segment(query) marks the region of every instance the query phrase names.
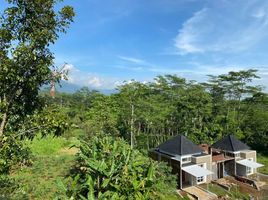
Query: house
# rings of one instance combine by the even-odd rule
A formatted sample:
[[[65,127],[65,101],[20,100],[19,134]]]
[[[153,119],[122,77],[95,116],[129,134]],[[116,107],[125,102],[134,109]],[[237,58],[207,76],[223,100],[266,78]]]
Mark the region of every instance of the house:
[[[263,165],[256,162],[256,151],[251,149],[245,144],[237,139],[232,135],[228,135],[215,143],[211,146],[212,160],[212,170],[214,173],[213,179],[217,179],[229,175],[236,175],[245,177],[257,172],[256,169],[263,166]]]
[[[173,170],[172,172],[178,176],[178,185],[180,189],[186,187],[195,185],[211,181],[213,172],[211,170],[212,162],[212,158],[210,154],[204,153],[202,149],[184,136],[183,135],[179,135],[168,140],[149,152],[149,155],[154,159],[160,161],[165,161],[169,163]]]
[[[168,163],[172,168],[172,172],[178,176],[178,185],[180,189],[187,187],[209,182],[212,180],[216,180],[225,176],[247,176],[256,172],[256,168],[264,166],[256,162],[256,151],[252,150],[245,144],[238,140],[233,135],[229,135],[216,142],[211,146],[204,144],[198,146],[184,136],[180,135],[166,141],[150,151],[149,154],[155,160],[168,162]]]

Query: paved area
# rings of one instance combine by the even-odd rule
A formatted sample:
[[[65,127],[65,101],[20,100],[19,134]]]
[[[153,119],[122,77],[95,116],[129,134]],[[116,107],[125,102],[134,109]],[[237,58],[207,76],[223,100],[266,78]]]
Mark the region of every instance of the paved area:
[[[191,186],[193,187],[188,187],[184,189],[182,189],[188,193],[192,194],[198,197],[199,199],[204,200],[216,200],[217,198],[217,196],[203,190],[195,186]]]

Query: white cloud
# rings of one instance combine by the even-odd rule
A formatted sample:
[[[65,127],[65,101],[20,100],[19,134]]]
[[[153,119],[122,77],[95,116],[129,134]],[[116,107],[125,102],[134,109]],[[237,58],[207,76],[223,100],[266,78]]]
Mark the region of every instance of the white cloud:
[[[119,69],[124,69],[134,71],[139,71],[144,70],[144,68],[140,66],[134,67],[136,66],[131,67],[133,66],[125,66],[119,65],[115,67]]]
[[[120,59],[120,64],[115,67],[119,69],[124,69],[134,71],[147,71],[155,65],[145,60],[140,59],[128,56],[121,56],[121,55],[117,57]]]
[[[251,15],[254,16],[252,17],[259,18],[260,19],[265,17],[267,15],[266,11],[262,8],[259,9]]]
[[[233,64],[228,66],[222,65],[213,65],[201,64],[197,62],[188,62],[188,69],[184,68],[167,68],[156,66],[158,67],[149,67],[142,70],[150,72],[154,72],[160,74],[176,74],[189,80],[195,80],[199,82],[204,82],[209,78],[206,76],[210,74],[215,75],[225,74],[232,71],[246,70],[250,68],[249,66],[239,67],[240,65]],[[132,83],[136,79],[128,80],[118,79],[110,77],[103,77],[96,74],[90,73],[86,73],[79,70],[73,65],[68,65],[67,68],[71,70],[68,76],[68,81],[76,85],[82,86],[86,86],[90,88],[99,89],[113,89],[123,84],[128,83]],[[268,85],[268,67],[264,66],[257,69],[259,70],[258,75],[262,78],[253,82],[255,83],[253,84]],[[147,83],[148,81],[153,81],[153,77],[150,79],[145,80],[139,79],[142,83]]]
[[[267,34],[268,28],[268,1],[259,0],[251,1],[238,0],[236,1],[227,0],[217,2],[209,1],[206,7],[193,14],[193,16],[184,22],[178,34],[174,40],[174,44],[179,54],[212,52],[239,52],[251,49],[255,45],[261,42],[263,39],[268,38]]]
[[[102,86],[103,85],[102,81],[99,77],[93,76],[95,77],[89,77],[88,84],[89,85],[97,88]]]
[[[73,66],[75,65],[70,64],[66,63],[68,64],[64,64],[62,68],[62,70],[70,72],[70,71],[75,72],[73,71],[78,72],[81,71]]]
[[[159,73],[164,74],[177,74],[181,76],[187,76],[188,78],[192,76],[194,77],[190,79],[198,78],[197,79],[196,81],[199,81],[199,79],[203,79],[208,75],[216,75],[225,74],[229,72],[230,71],[238,71],[243,70],[248,68],[243,67],[227,66],[218,66],[206,65],[195,63],[189,63],[189,69],[183,68],[153,68],[147,69],[150,71]]]
[[[147,62],[143,60],[131,57],[122,56],[118,56],[118,58],[120,58],[122,60],[133,63],[138,64],[146,64]]]
[[[91,73],[86,73],[82,71],[81,71],[74,66],[70,64],[66,64],[64,68],[65,69],[69,71],[68,76],[68,82],[80,86],[86,86],[90,88],[99,89],[113,89],[115,88],[118,81],[116,78],[106,77]]]
[[[200,33],[200,30],[195,29],[194,24],[198,24],[202,22],[203,19],[204,21],[206,9],[202,9],[194,14],[194,16],[186,21],[183,25],[182,29],[178,31],[180,32],[179,33],[175,39],[175,47],[181,50],[182,54],[183,52],[188,53],[203,52],[203,50],[195,44],[198,42],[198,38]]]

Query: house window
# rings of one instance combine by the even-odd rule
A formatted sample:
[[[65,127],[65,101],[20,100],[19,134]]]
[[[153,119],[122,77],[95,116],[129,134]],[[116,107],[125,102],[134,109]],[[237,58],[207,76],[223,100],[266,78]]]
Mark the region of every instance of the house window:
[[[234,153],[234,155],[236,158],[240,157],[240,152],[238,153]]]
[[[252,174],[252,168],[250,167],[246,167],[246,174]],[[253,161],[253,158],[249,158],[248,160]]]
[[[226,156],[233,157],[234,157],[234,154],[229,152],[226,152]]]
[[[196,181],[197,179],[197,184],[202,183],[206,181],[206,176],[199,176],[201,177],[197,177],[197,178]],[[198,164],[198,166],[206,169],[206,163],[200,163],[202,164]]]
[[[197,183],[201,183],[204,182],[204,176],[199,176],[201,177],[197,177]]]
[[[182,162],[184,163],[189,162],[191,162],[191,157],[184,157],[186,158],[182,158]]]
[[[246,167],[246,174],[251,174],[252,172],[252,168],[250,167]]]

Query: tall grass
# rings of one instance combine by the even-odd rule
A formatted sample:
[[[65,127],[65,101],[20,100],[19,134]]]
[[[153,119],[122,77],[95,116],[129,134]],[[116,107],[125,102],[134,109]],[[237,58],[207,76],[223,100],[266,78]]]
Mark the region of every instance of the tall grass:
[[[42,156],[49,155],[53,155],[57,154],[58,150],[59,152],[61,148],[66,147],[69,145],[70,145],[70,141],[62,137],[57,137],[50,135],[43,137],[39,134],[32,140],[27,140],[25,141],[25,145],[30,148],[33,154],[33,155]]]
[[[258,172],[265,174],[267,174],[268,176],[268,154],[258,154],[257,157],[257,161],[262,164],[264,165],[264,166],[258,169]]]
[[[30,148],[33,154],[33,161],[32,166],[26,167],[28,166],[15,170],[11,176],[21,185],[23,185],[22,190],[27,194],[29,199],[35,199],[39,200],[50,199],[67,199],[65,192],[58,186],[60,181],[66,183],[67,179],[65,178],[74,162],[74,155],[72,151],[68,152],[69,148],[75,140],[73,139],[67,139],[63,137],[54,137],[50,135],[42,138],[41,135],[37,135],[33,140],[26,140],[24,145]]]

